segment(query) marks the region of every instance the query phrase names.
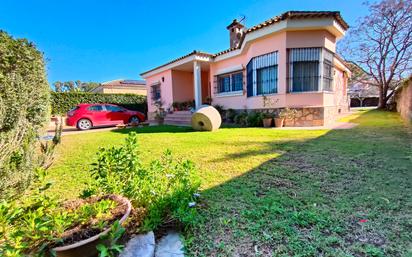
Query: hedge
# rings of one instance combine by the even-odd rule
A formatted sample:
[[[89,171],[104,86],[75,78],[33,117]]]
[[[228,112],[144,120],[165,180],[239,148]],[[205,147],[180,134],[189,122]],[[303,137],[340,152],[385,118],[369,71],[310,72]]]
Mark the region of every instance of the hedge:
[[[10,195],[15,194],[24,189],[28,186],[34,174],[34,170],[39,164],[39,152],[36,146],[38,136],[45,123],[48,119],[50,107],[49,104],[49,86],[46,79],[45,65],[43,56],[41,52],[37,50],[34,44],[25,39],[14,39],[5,32],[0,31],[0,199]]]
[[[76,92],[51,92],[51,106],[53,115],[61,115],[66,114],[69,110],[73,108],[77,105],[83,103],[107,103],[116,104],[124,107],[131,110],[136,110],[145,113],[147,112],[147,107],[146,96],[137,95],[131,94],[106,94],[98,93]]]

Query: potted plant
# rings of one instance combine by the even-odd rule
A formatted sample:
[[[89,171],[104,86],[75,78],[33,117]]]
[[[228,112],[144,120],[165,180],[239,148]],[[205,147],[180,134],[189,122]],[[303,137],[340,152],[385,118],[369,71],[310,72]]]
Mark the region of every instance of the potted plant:
[[[158,101],[154,103],[154,105],[156,109],[154,118],[158,124],[159,125],[163,125],[164,121],[164,119],[166,115],[164,108],[162,108],[163,104],[161,101]]]
[[[285,119],[294,119],[296,115],[297,111],[295,109],[285,108],[286,109],[282,109],[279,113],[278,118],[275,118],[275,123],[276,127],[283,127]]]
[[[114,229],[119,230],[130,214],[132,207],[130,201],[123,197],[116,195],[106,195],[104,196],[96,196],[88,198],[84,200],[71,201],[66,203],[66,208],[69,212],[74,212],[80,210],[80,213],[85,213],[89,215],[89,219],[78,224],[63,232],[59,240],[60,244],[52,249],[52,252],[55,252],[57,257],[86,257],[97,256],[98,252],[98,245],[107,245],[107,235]]]
[[[172,105],[174,111],[179,111],[180,110],[179,106],[180,108],[180,103],[178,102],[173,102]]]
[[[112,238],[108,240],[103,237],[112,232],[114,228],[122,235],[124,230],[121,226],[129,216],[132,208],[129,200],[123,197],[111,194],[89,197],[82,200],[78,199],[73,201],[61,202],[56,199],[45,194],[47,183],[37,183],[42,187],[33,194],[21,199],[0,203],[0,222],[2,238],[0,242],[0,256],[4,249],[8,249],[9,256],[46,256],[69,257],[73,256],[84,257],[97,256],[98,252],[97,246],[104,247],[114,243]]]
[[[157,112],[156,110],[155,116],[156,117],[154,117],[156,121],[158,124],[159,125],[163,125],[164,123],[164,119],[166,115],[165,116],[164,110],[160,109]]]
[[[266,129],[267,128],[272,126],[273,114],[269,113],[264,113],[263,116],[263,125]]]

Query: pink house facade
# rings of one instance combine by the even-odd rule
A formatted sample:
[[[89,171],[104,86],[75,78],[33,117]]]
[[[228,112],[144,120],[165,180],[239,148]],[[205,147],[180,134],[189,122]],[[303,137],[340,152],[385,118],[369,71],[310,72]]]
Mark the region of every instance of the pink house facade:
[[[155,103],[160,102],[165,110],[173,110],[172,105],[177,102],[194,101],[196,109],[204,104],[221,105],[225,109],[272,112],[276,112],[287,107],[298,110],[297,118],[286,122],[291,126],[320,126],[333,122],[339,114],[348,111],[347,82],[350,72],[344,61],[336,53],[336,42],[345,35],[348,26],[338,12],[287,12],[248,29],[236,20],[229,25],[230,49],[214,54],[195,51],[141,74],[146,80],[148,96],[148,112],[149,120],[153,119],[156,108]]]

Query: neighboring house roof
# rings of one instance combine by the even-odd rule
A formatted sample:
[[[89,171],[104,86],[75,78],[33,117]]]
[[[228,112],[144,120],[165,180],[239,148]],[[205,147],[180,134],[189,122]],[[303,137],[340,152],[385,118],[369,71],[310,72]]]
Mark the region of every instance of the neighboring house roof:
[[[277,16],[276,16],[252,27],[246,30],[242,37],[238,47],[233,47],[214,54],[204,52],[195,50],[190,53],[183,56],[177,58],[171,61],[159,66],[141,73],[141,75],[146,74],[153,71],[193,55],[197,55],[206,56],[212,58],[222,55],[235,50],[241,49],[245,36],[250,33],[261,29],[279,22],[289,19],[295,19],[318,18],[334,18],[341,27],[345,30],[349,29],[349,25],[345,22],[341,16],[339,11],[289,11]],[[230,27],[235,21],[234,21],[227,27]],[[347,66],[345,62],[342,63]]]
[[[128,87],[128,88],[132,87],[145,89],[146,83],[146,81],[142,80],[138,80],[120,79],[116,79],[118,80],[114,80],[101,83],[98,87],[94,88],[91,92],[99,92],[100,89],[110,87]]]
[[[141,85],[145,86],[146,84],[147,83],[143,80],[136,80],[120,79],[116,79],[118,80],[106,81],[108,82],[103,82],[102,85],[119,86],[143,86]]]

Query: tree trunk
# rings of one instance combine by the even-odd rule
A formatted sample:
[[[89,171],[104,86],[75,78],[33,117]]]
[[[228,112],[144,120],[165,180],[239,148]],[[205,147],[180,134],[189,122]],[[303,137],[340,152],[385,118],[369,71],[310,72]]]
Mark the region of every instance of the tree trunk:
[[[379,100],[378,109],[386,109],[386,96],[383,89],[383,85],[380,85],[379,88]]]

